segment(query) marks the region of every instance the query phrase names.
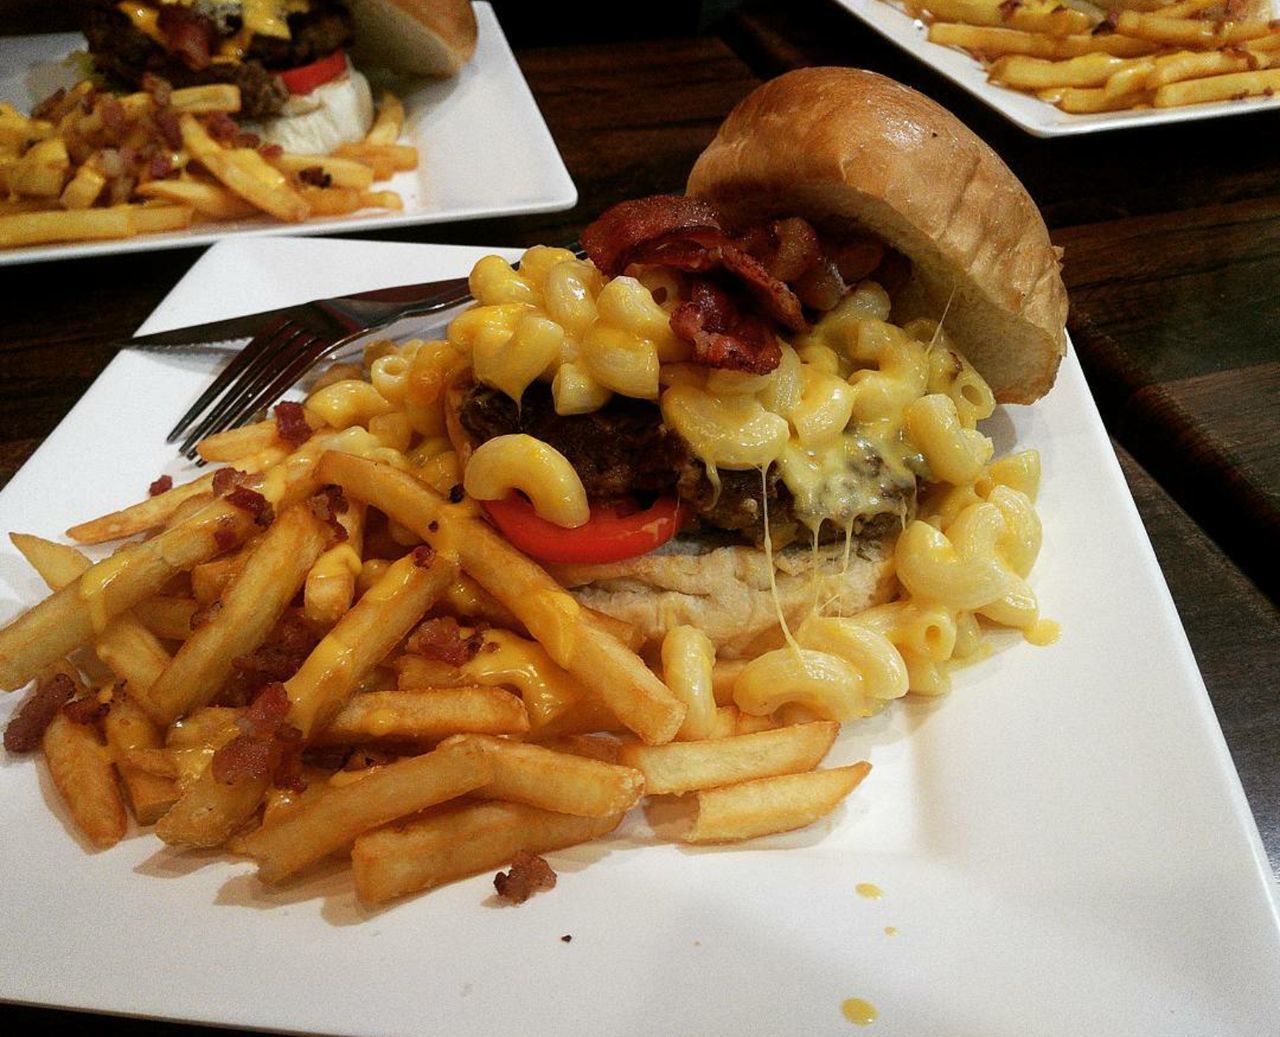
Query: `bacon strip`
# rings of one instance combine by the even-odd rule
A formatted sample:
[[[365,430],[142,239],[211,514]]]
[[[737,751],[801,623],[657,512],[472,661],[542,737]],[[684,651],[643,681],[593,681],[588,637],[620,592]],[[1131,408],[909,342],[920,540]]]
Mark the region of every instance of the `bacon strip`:
[[[40,747],[44,732],[65,704],[69,702],[76,690],[74,682],[65,674],[59,673],[46,682],[40,684],[9,722],[5,730],[3,744],[7,752],[20,753],[30,752]]]
[[[680,305],[673,313],[670,321],[673,332],[681,339],[693,344],[696,360],[709,366],[762,374],[772,371],[781,362],[781,349],[776,337],[761,318],[742,314],[726,291],[709,281],[701,279],[693,283],[690,300]]]
[[[683,196],[656,195],[620,203],[607,210],[583,231],[581,238],[583,247],[598,269],[610,278],[620,275],[633,260],[635,251],[653,241],[677,235],[689,235],[699,231],[713,231],[724,237],[718,213],[707,203]]]

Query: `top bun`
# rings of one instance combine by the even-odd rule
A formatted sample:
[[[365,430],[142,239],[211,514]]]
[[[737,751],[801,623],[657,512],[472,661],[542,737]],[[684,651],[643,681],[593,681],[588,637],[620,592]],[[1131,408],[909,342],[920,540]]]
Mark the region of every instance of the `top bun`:
[[[351,8],[354,19],[356,44],[352,54],[357,63],[381,67],[408,76],[453,76],[474,55],[477,38],[477,24],[470,0],[352,0]]]
[[[736,106],[695,165],[688,182],[688,194],[712,201],[730,222],[754,222],[770,216],[802,216],[820,225],[832,216],[852,218],[913,260],[913,277],[895,301],[895,320],[945,316],[946,330],[1003,403],[1031,403],[1049,390],[1065,350],[1066,291],[1060,276],[1060,251],[1051,244],[1042,216],[1022,185],[992,149],[942,107],[907,87],[875,73],[847,68],[809,68],[790,72],[759,87]]]

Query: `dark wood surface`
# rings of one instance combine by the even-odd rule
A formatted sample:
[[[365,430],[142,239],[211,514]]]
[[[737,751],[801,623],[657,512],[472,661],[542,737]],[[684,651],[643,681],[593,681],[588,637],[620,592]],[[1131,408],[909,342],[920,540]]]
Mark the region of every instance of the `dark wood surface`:
[[[786,4],[749,2],[703,33],[644,41],[516,44],[517,56],[582,196],[572,212],[412,229],[370,237],[509,245],[567,240],[600,209],[627,196],[680,189],[691,163],[732,105],[762,79],[805,64],[842,64],[873,68],[908,83],[942,102],[997,149],[1040,203],[1056,242],[1065,247],[1073,339],[1158,554],[1274,865],[1280,861],[1280,700],[1280,624],[1273,562],[1280,522],[1280,238],[1280,124],[1274,112],[1206,123],[1057,140],[1032,139],[875,35],[828,0],[790,0]],[[197,250],[0,269],[5,322],[0,327],[0,483],[8,479],[110,360],[115,342],[127,337],[191,265]],[[0,3],[0,32],[52,31],[66,27],[62,5]],[[186,1034],[198,1029],[123,1020],[93,1023],[104,1032]],[[9,1007],[0,1019],[15,1026],[51,1025],[69,1014]]]

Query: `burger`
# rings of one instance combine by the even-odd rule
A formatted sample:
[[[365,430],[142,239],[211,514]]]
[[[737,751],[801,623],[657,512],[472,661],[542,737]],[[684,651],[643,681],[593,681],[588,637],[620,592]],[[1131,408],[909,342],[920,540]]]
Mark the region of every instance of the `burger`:
[[[110,80],[134,90],[150,77],[158,77],[176,88],[226,83],[240,88],[242,127],[266,141],[300,153],[328,153],[340,144],[360,140],[372,124],[373,108],[368,82],[346,55],[352,49],[360,60],[405,75],[453,75],[475,49],[476,25],[470,3],[460,0],[314,0],[90,0],[84,12],[83,28],[96,69]]]
[[[879,373],[831,348],[833,329],[849,318],[873,317],[923,337],[931,371],[954,379],[975,368],[996,402],[1028,404],[1049,391],[1065,349],[1066,298],[1059,258],[1032,198],[994,152],[948,112],[911,89],[871,72],[815,67],[790,73],[761,86],[736,107],[692,169],[685,194],[622,202],[585,229],[581,244],[601,276],[646,285],[668,322],[653,335],[680,347],[678,362],[665,362],[650,389],[630,391],[608,377],[610,342],[625,353],[626,338],[589,331],[519,392],[478,360],[454,382],[447,405],[450,435],[470,475],[487,443],[513,435],[548,444],[572,466],[590,504],[590,519],[569,529],[546,521],[520,493],[481,501],[490,519],[518,548],[541,560],[584,605],[636,625],[652,644],[677,625],[692,624],[710,636],[721,658],[750,657],[782,644],[784,622],[795,624],[816,606],[850,615],[894,596],[893,544],[939,477],[890,406],[879,419],[860,420],[848,407],[849,388]],[[587,405],[565,404],[564,381],[584,360],[611,388]],[[813,408],[833,407],[838,427],[819,436],[801,405],[813,387]],[[464,482],[472,496],[492,498],[469,477]],[[551,286],[543,285],[544,306],[553,309]]]

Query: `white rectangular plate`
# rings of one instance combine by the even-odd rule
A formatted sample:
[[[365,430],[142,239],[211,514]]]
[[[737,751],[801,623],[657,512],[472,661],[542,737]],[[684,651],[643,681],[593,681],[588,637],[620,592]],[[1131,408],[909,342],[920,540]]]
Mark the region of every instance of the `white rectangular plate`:
[[[344,866],[274,893],[259,886],[248,863],[214,855],[176,855],[144,832],[101,854],[84,851],[37,760],[0,756],[0,998],[97,1010],[325,1034],[849,1034],[841,1002],[861,996],[879,1008],[876,1034],[1007,1037],[1101,1034],[1238,1037],[1280,1032],[1280,933],[1259,838],[1177,616],[1074,355],[1069,356],[1051,396],[1035,407],[1001,409],[988,425],[1001,451],[1022,444],[1042,451],[1045,548],[1032,580],[1047,614],[1062,621],[1062,640],[1043,650],[1006,637],[993,657],[961,671],[948,698],[899,702],[878,718],[846,727],[829,762],[872,761],[874,771],[836,815],[808,830],[731,848],[691,849],[658,842],[639,811],[601,844],[549,855],[561,882],[519,908],[495,907],[486,875],[372,912],[357,905]],[[206,382],[212,360],[123,352],[0,496],[0,529],[50,533],[139,496],[162,470],[181,476],[162,435]],[[332,293],[463,273],[481,253],[475,249],[279,238],[227,241],[208,251],[143,328],[157,330]],[[6,544],[0,554],[0,617],[40,598],[41,585]],[[863,881],[881,886],[883,900],[862,899],[854,890]],[[0,701],[0,722],[18,703],[16,694]]]
[[[66,243],[0,251],[0,265],[210,244],[227,237],[365,232],[386,228],[569,209],[577,202],[577,192],[489,3],[475,3],[479,34],[476,55],[455,78],[421,82],[403,97],[407,118],[402,140],[419,148],[420,166],[381,185],[399,193],[405,205],[402,211],[369,210],[347,216],[318,218],[297,226],[265,217],[194,225],[187,230],[114,241]],[[60,64],[69,53],[86,46],[79,33],[23,37],[0,37],[0,98],[27,112],[57,87],[77,78]]]
[[[990,83],[980,62],[964,52],[929,42],[926,27],[903,10],[884,0],[836,0],[839,4],[873,29],[1026,131],[1038,137],[1064,136],[1143,126],[1149,126],[1239,115],[1280,107],[1280,97],[1257,98],[1162,109],[1146,109],[1090,114],[1069,114],[1034,96]]]

